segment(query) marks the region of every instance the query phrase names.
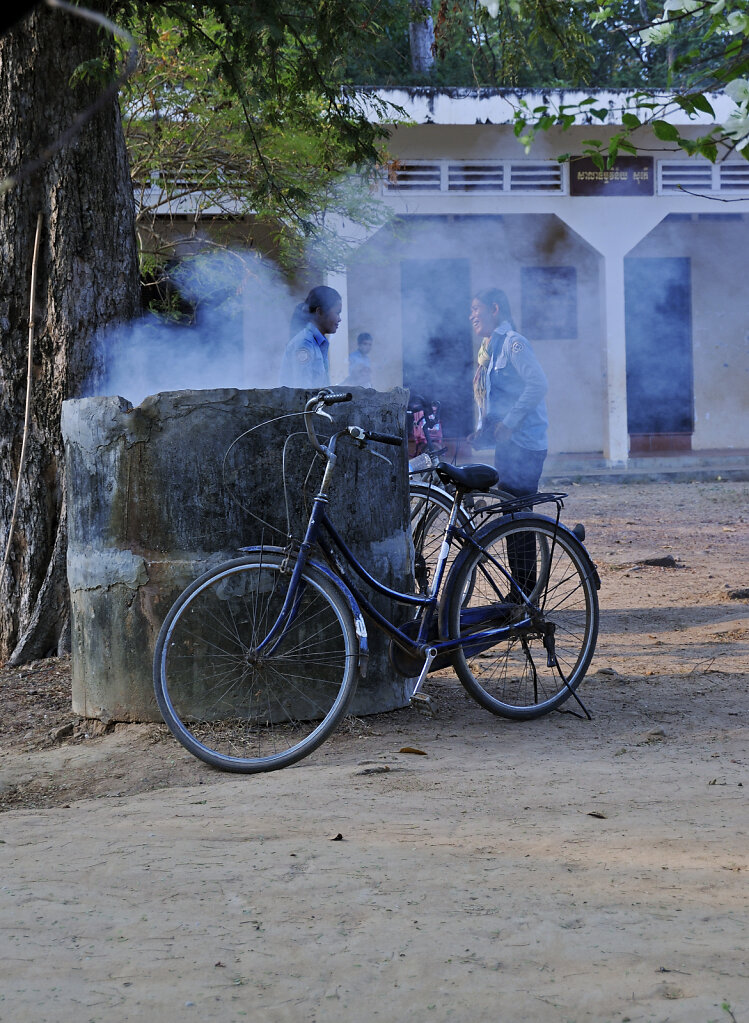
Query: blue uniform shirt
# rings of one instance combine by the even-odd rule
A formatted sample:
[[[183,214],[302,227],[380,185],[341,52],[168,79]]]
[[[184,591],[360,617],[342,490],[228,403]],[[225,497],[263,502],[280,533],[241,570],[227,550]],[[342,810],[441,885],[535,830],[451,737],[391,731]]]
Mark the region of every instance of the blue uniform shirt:
[[[308,324],[290,340],[284,352],[280,375],[280,386],[286,386],[310,389],[330,385],[328,355],[329,341],[312,323]]]
[[[512,432],[511,440],[520,447],[531,450],[546,450],[548,446],[548,418],[544,399],[548,386],[547,379],[526,338],[512,329],[509,323],[504,322],[492,333],[490,345],[490,360],[487,366],[487,407],[490,416],[503,422]]]

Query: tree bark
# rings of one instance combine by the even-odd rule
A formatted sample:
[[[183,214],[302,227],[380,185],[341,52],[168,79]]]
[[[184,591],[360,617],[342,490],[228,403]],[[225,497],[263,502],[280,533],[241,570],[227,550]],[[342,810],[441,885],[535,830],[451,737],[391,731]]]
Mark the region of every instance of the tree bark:
[[[410,0],[409,40],[410,44],[412,70],[416,73],[425,73],[431,70],[434,65],[434,46],[435,40],[433,19],[431,14],[429,0]]]
[[[139,289],[132,189],[117,104],[115,100],[85,125],[80,133],[37,172],[0,197],[0,508],[3,554],[8,537],[23,435],[31,264],[36,219],[41,210],[44,220],[38,269],[37,314],[29,435],[9,564],[0,589],[0,660],[16,664],[56,652],[64,644],[70,615],[65,566],[66,540],[65,487],[60,419],[62,400],[81,395],[97,361],[97,341],[111,323],[131,318],[138,310]],[[0,39],[0,179],[38,156],[105,87],[103,81],[71,84],[71,74],[81,63],[100,55],[109,42],[101,30],[64,12],[39,6]],[[107,3],[91,2],[87,5],[107,13]]]

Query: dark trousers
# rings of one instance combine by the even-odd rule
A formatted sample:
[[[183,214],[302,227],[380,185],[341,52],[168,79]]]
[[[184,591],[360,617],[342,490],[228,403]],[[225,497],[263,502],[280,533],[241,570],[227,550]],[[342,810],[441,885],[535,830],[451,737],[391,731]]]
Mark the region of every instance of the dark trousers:
[[[536,494],[547,452],[546,450],[539,451],[522,448],[511,441],[495,446],[495,465],[499,473],[499,487],[516,497]],[[533,533],[509,537],[507,542],[509,569],[511,574],[525,594],[530,594],[536,585],[536,542]]]

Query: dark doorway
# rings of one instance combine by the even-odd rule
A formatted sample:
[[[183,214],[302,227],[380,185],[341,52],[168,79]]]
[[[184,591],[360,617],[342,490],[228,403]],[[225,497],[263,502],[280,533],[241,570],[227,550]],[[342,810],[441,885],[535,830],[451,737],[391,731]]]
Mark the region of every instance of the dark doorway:
[[[473,403],[472,382],[474,367],[472,336],[468,317],[470,309],[470,265],[468,259],[447,259],[415,260],[401,260],[401,289],[403,336],[403,380],[413,393],[440,403],[443,436],[453,438],[464,437],[473,430]]]
[[[629,258],[624,260],[628,427],[631,454],[673,450],[690,450],[694,423],[690,259],[683,257]]]

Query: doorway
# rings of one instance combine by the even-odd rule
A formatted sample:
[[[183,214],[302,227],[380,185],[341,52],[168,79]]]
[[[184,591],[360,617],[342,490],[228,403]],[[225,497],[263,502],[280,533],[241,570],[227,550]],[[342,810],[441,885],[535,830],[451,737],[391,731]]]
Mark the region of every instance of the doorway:
[[[636,454],[691,450],[691,439],[694,428],[694,402],[691,307],[691,259],[684,257],[628,258],[624,259],[627,410],[631,454]]]
[[[423,398],[440,402],[443,434],[445,438],[463,438],[473,430],[473,397],[472,384],[474,365],[472,335],[468,318],[470,307],[470,261],[466,259],[405,259],[401,261],[401,293],[403,336],[403,384]]]

